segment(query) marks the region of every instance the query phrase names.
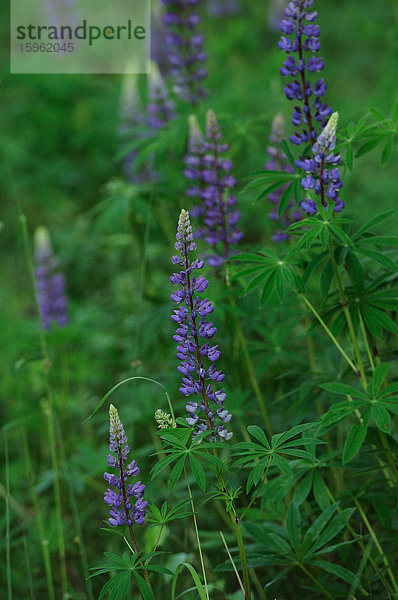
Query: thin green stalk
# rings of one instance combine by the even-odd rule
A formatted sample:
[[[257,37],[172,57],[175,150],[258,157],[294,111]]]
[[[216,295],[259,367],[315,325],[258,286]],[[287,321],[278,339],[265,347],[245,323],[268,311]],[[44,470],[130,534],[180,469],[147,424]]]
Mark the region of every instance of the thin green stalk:
[[[251,600],[251,593],[250,582],[247,564],[243,540],[240,528],[240,522],[237,516],[234,520],[235,531],[241,558],[243,578],[243,582],[245,590],[245,600]]]
[[[6,533],[5,537],[6,553],[6,561],[7,583],[7,594],[8,600],[12,600],[12,588],[11,565],[11,540],[10,517],[10,481],[9,464],[8,443],[8,439],[6,433],[4,433],[5,457],[5,468],[6,490],[6,513],[5,517],[6,521]]]
[[[23,429],[22,436],[25,459],[25,463],[30,489],[32,503],[34,508],[38,533],[43,557],[47,588],[49,600],[55,600],[55,596],[49,548],[49,543],[44,534],[43,518],[42,517],[40,506],[37,496],[34,489],[34,480],[27,439],[27,435]]]
[[[35,596],[32,576],[32,572],[30,559],[28,545],[26,538],[26,536],[23,536],[24,551],[26,567],[27,569],[27,578],[28,586],[30,594],[30,600],[35,600]]]
[[[262,414],[267,432],[271,438],[273,434],[273,430],[269,414],[255,373],[254,366],[247,348],[246,339],[238,316],[234,314],[237,334],[238,336],[246,365],[249,378],[251,385],[256,396],[261,413]],[[234,299],[230,299],[233,306],[234,304]]]
[[[304,294],[300,293],[298,294],[304,302],[308,307],[317,319],[327,334],[333,342],[346,361],[354,372],[356,374],[358,374],[358,369],[345,352],[335,337],[314,307]]]
[[[362,311],[358,310],[360,326],[363,339],[368,356],[372,371],[374,371],[375,367],[371,350],[368,340],[364,323],[361,312]]]
[[[362,507],[357,498],[355,498],[354,501],[362,518],[379,553],[385,566],[391,581],[396,594],[398,594],[398,585],[394,575],[392,571],[386,556],[381,546],[376,534],[371,525]]]
[[[240,587],[242,591],[244,598],[245,596],[245,590],[238,571],[232,556],[230,552],[222,531],[220,529],[220,532],[219,532],[223,542],[230,561],[232,565],[235,575],[238,581]]]
[[[333,242],[331,237],[329,237],[329,250],[330,258],[334,274],[335,281],[340,297],[340,299],[345,316],[352,344],[358,365],[359,375],[366,386],[366,375],[364,369],[361,355],[352,321],[351,315],[348,306],[348,302],[340,276],[335,256]]]
[[[297,563],[297,564],[301,569],[315,584],[325,595],[330,600],[334,600],[334,598],[322,585],[301,563]]]
[[[249,574],[256,588],[258,595],[261,600],[267,600],[267,594],[266,594],[262,584],[259,579],[256,573],[254,568],[249,568]]]
[[[197,523],[196,514],[193,497],[189,483],[185,466],[184,467],[184,473],[188,491],[191,505],[194,523],[195,532],[197,541],[200,560],[203,576],[205,587],[207,600],[209,600],[208,586],[204,562],[199,534],[198,524]]]

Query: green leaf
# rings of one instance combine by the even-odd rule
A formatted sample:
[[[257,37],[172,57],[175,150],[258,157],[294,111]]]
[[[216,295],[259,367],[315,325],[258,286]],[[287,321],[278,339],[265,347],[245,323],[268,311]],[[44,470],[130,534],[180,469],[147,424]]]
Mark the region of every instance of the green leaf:
[[[278,213],[278,217],[281,217],[284,213],[288,205],[292,198],[293,192],[293,188],[294,182],[292,182],[284,191],[281,197],[279,202]]]
[[[277,434],[273,436],[271,444],[272,448],[277,448],[283,443],[287,441],[295,436],[308,430],[314,428],[315,423],[312,422],[298,425],[293,427],[289,430],[280,434]]]
[[[194,478],[200,488],[205,492],[206,484],[206,477],[202,466],[199,460],[193,455],[192,451],[189,455],[190,464]]]
[[[337,508],[338,504],[332,504],[325,509],[315,520],[305,534],[303,542],[303,546],[307,547],[314,546],[314,542],[318,539],[326,525]]]
[[[252,476],[254,485],[257,486],[269,462],[269,457],[266,457],[262,459],[257,463],[252,471]]]
[[[275,466],[282,472],[286,474],[290,477],[293,477],[292,471],[291,469],[288,461],[277,454],[272,455]]]
[[[328,391],[341,395],[348,395],[366,400],[368,400],[368,396],[361,391],[349,385],[342,383],[335,382],[333,383],[328,383],[322,384],[319,386]]]
[[[365,284],[364,283],[364,274],[362,266],[355,253],[348,249],[346,260],[347,269],[355,291],[359,294],[363,292]]]
[[[270,273],[266,279],[262,292],[260,302],[260,306],[262,307],[272,294],[274,288],[277,270],[278,269],[273,269]]]
[[[326,299],[328,295],[331,283],[333,279],[333,269],[332,264],[330,260],[328,260],[325,265],[322,271],[320,278],[320,291],[323,299]]]
[[[101,600],[108,595],[109,600],[124,600],[126,597],[129,590],[131,578],[131,570],[119,573],[110,579],[102,588],[99,596],[99,600]]]
[[[347,166],[350,172],[353,168],[353,155],[352,146],[351,142],[349,142],[346,147],[346,151],[345,160]]]
[[[134,576],[136,580],[137,584],[138,587],[143,598],[143,600],[155,600],[153,593],[150,587],[143,577],[136,572],[134,572]]]
[[[387,256],[379,252],[373,250],[358,248],[359,253],[372,259],[380,264],[392,272],[397,272],[398,270],[397,264],[393,261]]]
[[[355,156],[358,158],[373,150],[375,148],[384,140],[386,136],[383,134],[378,134],[378,137],[374,137],[373,139],[369,140],[362,145],[357,151]]]
[[[267,438],[265,433],[264,433],[263,429],[256,425],[251,425],[247,427],[247,429],[250,435],[256,439],[263,445],[268,449],[270,449],[270,446]]]
[[[176,600],[176,588],[179,575],[184,566],[189,571],[194,582],[199,596],[200,600],[206,600],[206,593],[204,588],[196,571],[193,566],[189,563],[183,563],[179,564],[176,569],[172,583],[171,590],[171,600]]]
[[[366,436],[368,422],[368,418],[363,418],[363,422],[360,424],[356,424],[352,426],[348,434],[345,442],[343,451],[342,464],[345,465],[349,463],[352,459],[359,451],[362,446]],[[370,411],[367,411],[368,416]]]
[[[169,477],[169,481],[168,485],[169,491],[172,491],[177,484],[181,476],[184,466],[186,458],[186,453],[185,455],[178,459],[177,463],[176,464],[173,468],[171,472]]]
[[[374,371],[372,380],[369,386],[369,394],[374,398],[376,398],[380,389],[380,388],[384,381],[388,371],[390,367],[390,363],[382,363],[377,365]]]
[[[365,401],[359,400],[354,400],[352,401],[348,400],[336,404],[332,406],[322,418],[319,427],[319,434],[322,434],[330,428],[330,426],[335,424],[339,422],[344,419],[351,414],[358,408],[364,405]]]
[[[392,124],[394,128],[397,128],[398,124],[398,98],[394,103],[392,108],[391,115]]]
[[[354,244],[350,237],[346,234],[342,228],[336,225],[332,224],[329,225],[330,229],[334,235],[342,244],[347,246],[354,250],[355,248]]]
[[[371,413],[377,427],[383,432],[389,434],[391,433],[391,419],[390,414],[382,404],[378,403],[374,403],[372,406]]]
[[[384,166],[389,162],[392,153],[394,141],[394,135],[393,135],[389,137],[385,146],[383,149],[381,157],[381,165]]]
[[[380,213],[379,213],[366,222],[356,231],[354,235],[354,239],[356,239],[362,235],[365,232],[369,231],[373,227],[378,224],[389,218],[396,212],[396,209],[391,209]]]
[[[321,560],[315,560],[317,561],[312,561],[312,563],[324,570],[353,585],[360,586],[359,581],[356,575],[344,567],[336,564]]]
[[[319,472],[320,471],[315,471],[314,475],[314,479],[313,488],[314,497],[319,506],[322,510],[326,509],[330,504],[330,498],[329,498],[326,485],[322,477]]]
[[[381,338],[381,327],[395,334],[398,333],[398,329],[396,325],[392,319],[383,311],[373,307],[366,304],[362,309],[363,318],[366,324],[369,329],[376,337]]]
[[[156,464],[151,471],[152,480],[153,479],[165,468],[172,462],[178,458],[179,454],[180,453],[173,453],[163,459]]]
[[[320,535],[317,541],[313,545],[311,549],[312,551],[316,551],[326,544],[335,537],[345,528],[348,521],[355,509],[353,508],[348,508],[343,510],[339,513],[333,517],[333,518]]]
[[[289,506],[287,513],[286,520],[286,529],[288,536],[290,542],[295,551],[297,552],[301,542],[301,530],[300,525],[301,521],[300,512],[298,507],[296,503],[292,501]]]
[[[313,472],[311,469],[299,482],[294,493],[293,499],[298,506],[307,498],[311,490],[313,482]]]

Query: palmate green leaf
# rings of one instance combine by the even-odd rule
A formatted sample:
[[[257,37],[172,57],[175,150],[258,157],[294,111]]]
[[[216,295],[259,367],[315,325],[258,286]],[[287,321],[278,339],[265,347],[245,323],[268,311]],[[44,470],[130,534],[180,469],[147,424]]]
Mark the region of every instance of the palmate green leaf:
[[[363,292],[365,285],[363,268],[356,254],[349,249],[348,248],[346,259],[346,267],[355,291],[359,294]]]
[[[128,593],[130,585],[131,579],[131,571],[123,571],[125,572],[119,573],[106,582],[102,588],[98,600],[102,600],[103,598],[107,597],[111,600],[124,600]]]
[[[338,535],[346,526],[348,521],[355,510],[354,508],[348,508],[343,510],[332,518],[312,546],[311,551],[315,552],[324,546]]]
[[[374,292],[370,294],[367,294],[367,303],[378,308],[389,310],[398,310],[398,291],[396,288],[392,288],[388,290],[382,290],[378,292]]]
[[[273,272],[273,268],[268,266],[269,267],[261,267],[261,272],[253,278],[245,288],[245,294],[248,294],[261,285],[266,281],[269,274]]]
[[[293,500],[289,505],[286,517],[286,529],[288,536],[289,542],[297,553],[301,543],[301,518],[299,509],[297,504]]]
[[[155,600],[153,593],[150,587],[143,577],[136,572],[135,571],[134,575],[138,587],[143,598],[143,600]]]
[[[297,244],[297,249],[301,249],[305,248],[308,249],[312,246],[315,241],[319,236],[322,229],[323,229],[323,225],[318,222],[314,225],[307,231],[302,235]]]
[[[320,277],[320,290],[322,297],[324,300],[327,298],[332,280],[333,280],[333,270],[331,261],[329,260],[325,264]]]
[[[305,501],[309,494],[311,490],[313,483],[313,470],[310,470],[300,481],[296,487],[293,498],[295,503],[299,506]]]
[[[292,427],[289,431],[283,432],[279,434],[275,434],[272,438],[271,447],[277,449],[275,448],[279,448],[282,443],[286,442],[293,437],[311,429],[315,427],[316,423],[311,422]]]
[[[357,409],[362,407],[365,403],[366,405],[368,401],[356,400],[351,401],[347,400],[333,405],[321,419],[319,426],[319,434],[321,435],[325,433],[331,426],[336,424],[350,415]]]
[[[395,334],[398,333],[398,329],[397,326],[391,318],[383,311],[367,304],[361,308],[361,311],[365,324],[370,332],[379,339],[382,339],[382,329],[385,329]]]
[[[397,209],[391,209],[380,213],[374,216],[363,224],[353,235],[353,239],[356,240],[364,233],[368,231],[378,224],[391,217],[395,212],[396,214]]]
[[[373,376],[368,388],[368,392],[372,398],[376,398],[388,372],[390,368],[390,363],[382,363],[377,365],[374,371]]]
[[[392,400],[394,399],[387,399],[380,403],[383,407],[394,414],[398,414],[398,399]]]
[[[374,137],[363,144],[357,151],[355,156],[358,158],[373,150],[375,148],[385,139],[386,135],[384,134],[376,134],[378,135]]]
[[[362,417],[363,422],[352,426],[347,436],[344,446],[343,450],[342,463],[344,465],[348,464],[360,450],[364,442],[366,435],[367,431],[368,421],[370,410],[368,409]]]
[[[202,466],[199,460],[195,456],[192,452],[189,454],[189,458],[192,472],[195,480],[200,488],[205,492],[206,484],[206,477]]]
[[[369,237],[365,237],[361,240],[361,244],[376,244],[384,246],[393,246],[397,247],[398,245],[398,237],[396,236],[371,236]]]
[[[313,489],[314,497],[319,507],[323,510],[329,506],[331,501],[328,494],[327,487],[319,471],[315,471],[314,474]]]
[[[277,270],[275,267],[268,275],[265,280],[264,286],[261,294],[260,303],[260,307],[262,307],[267,301],[270,297],[274,289],[276,278]]]
[[[247,430],[251,436],[258,440],[258,441],[268,449],[270,449],[270,446],[266,435],[262,428],[256,425],[251,425],[247,427]]]
[[[257,486],[265,471],[270,461],[270,457],[266,457],[257,462],[251,473],[253,482],[255,486]]]
[[[295,162],[295,158],[286,140],[282,139],[284,140],[281,140],[280,145],[284,153],[285,153],[289,163],[295,169],[296,167]]]
[[[359,581],[356,575],[344,567],[325,561],[318,559],[310,562],[315,565],[324,570],[353,585],[360,586]]]
[[[381,165],[384,166],[388,163],[391,157],[392,152],[395,138],[395,135],[391,135],[387,140],[386,144],[383,149],[381,157]]]
[[[355,246],[353,242],[349,236],[338,226],[333,224],[329,225],[330,230],[338,241],[339,241],[343,244],[348,246],[353,250],[355,250]]]
[[[292,568],[293,567],[287,567],[281,571],[270,581],[265,584],[264,589],[266,589],[278,581],[283,580],[288,573],[289,573]]]
[[[324,509],[320,515],[318,516],[310,527],[306,532],[304,536],[303,543],[303,547],[307,547],[309,549],[311,546],[315,548],[316,542],[329,521],[334,513],[337,509],[338,503],[331,505]]]
[[[371,413],[374,421],[378,428],[383,432],[389,434],[391,433],[391,419],[390,414],[387,410],[382,404],[378,403],[372,404]]]
[[[365,393],[349,385],[342,383],[336,382],[328,383],[320,384],[320,387],[328,391],[341,395],[348,395],[352,396],[356,398],[360,398],[367,401],[369,397]]]
[[[172,491],[177,484],[181,477],[182,473],[184,467],[187,454],[186,454],[179,458],[176,464],[173,468],[170,474],[169,478],[168,487],[169,491]]]
[[[380,264],[393,273],[398,271],[398,265],[391,260],[388,256],[379,252],[373,250],[358,248],[359,253],[372,259]]]
[[[293,477],[293,474],[290,465],[288,461],[277,454],[273,454],[273,461],[276,467],[282,472],[286,474],[290,477]]]
[[[284,213],[292,198],[294,191],[293,187],[295,182],[291,182],[288,186],[284,191],[281,197],[279,202],[278,213],[278,217],[281,217]]]
[[[177,460],[181,453],[177,452],[173,452],[173,453],[166,457],[160,461],[152,468],[151,473],[151,478],[153,479],[164,469],[175,460]]]

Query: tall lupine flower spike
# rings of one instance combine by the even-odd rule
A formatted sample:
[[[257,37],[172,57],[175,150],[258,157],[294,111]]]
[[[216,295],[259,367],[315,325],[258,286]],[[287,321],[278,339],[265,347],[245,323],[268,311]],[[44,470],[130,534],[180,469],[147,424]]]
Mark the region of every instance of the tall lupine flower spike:
[[[151,68],[148,78],[148,103],[147,107],[148,115],[148,123],[150,128],[154,130],[162,129],[166,124],[175,117],[175,104],[171,98],[163,78],[156,63],[152,61]]]
[[[54,322],[60,327],[65,327],[68,321],[67,310],[67,302],[65,290],[65,276],[58,270],[59,262],[53,253],[49,234],[46,228],[40,226],[35,233],[35,276],[37,295],[41,321],[43,329],[50,330]]]
[[[321,203],[326,209],[330,201],[333,203],[333,209],[336,213],[342,211],[344,207],[344,203],[339,196],[339,192],[343,186],[340,172],[337,166],[340,162],[340,155],[333,153],[336,142],[336,131],[338,119],[338,113],[334,111],[322,132],[318,137],[312,148],[313,158],[301,159],[296,161],[297,166],[303,169],[307,173],[306,177],[302,179],[301,185],[305,191],[314,190],[315,194],[320,196]],[[308,214],[312,215],[318,212],[318,203],[312,199],[307,197],[301,203],[301,208]],[[328,169],[329,164],[334,168]]]
[[[290,173],[294,173],[292,166],[288,163],[287,158],[281,147],[281,143],[285,138],[284,122],[282,114],[278,113],[274,118],[271,125],[270,144],[267,148],[267,153],[271,159],[265,164],[264,168],[270,170],[278,170]],[[271,220],[281,222],[286,230],[292,223],[298,221],[302,216],[302,212],[297,208],[293,197],[290,201],[281,217],[278,216],[280,201],[285,190],[288,184],[287,184],[275,190],[268,195],[268,198],[274,206],[272,211],[269,216]],[[272,236],[272,240],[276,242],[286,241],[290,235],[281,230],[277,230]]]
[[[105,503],[111,507],[110,512],[109,524],[113,526],[122,526],[127,524],[130,529],[133,543],[135,543],[131,528],[133,521],[138,524],[144,524],[146,509],[148,503],[143,498],[145,490],[145,485],[138,481],[133,484],[127,482],[132,477],[137,477],[140,471],[135,460],[126,465],[130,448],[129,447],[123,425],[119,417],[117,409],[111,404],[109,409],[110,423],[110,440],[109,449],[111,453],[108,456],[107,462],[108,466],[116,469],[117,475],[111,474],[107,472],[104,473],[104,478],[110,486],[105,493],[104,498]],[[132,498],[136,499],[134,506],[132,503]]]
[[[181,361],[178,370],[182,377],[181,393],[187,397],[194,397],[186,405],[188,416],[186,420],[189,425],[196,427],[194,439],[199,433],[210,430],[209,441],[229,440],[233,435],[223,425],[229,423],[232,416],[224,406],[226,395],[225,390],[214,390],[214,384],[223,381],[225,375],[214,366],[221,354],[218,345],[211,346],[208,341],[212,339],[217,330],[213,323],[206,319],[215,309],[207,298],[201,300],[198,296],[208,288],[208,281],[202,276],[193,275],[194,271],[202,269],[204,265],[203,259],[195,259],[192,263],[189,255],[197,249],[194,239],[188,211],[182,209],[178,223],[175,247],[180,254],[172,257],[172,264],[180,266],[180,272],[172,274],[170,281],[179,288],[171,296],[172,301],[180,305],[171,317],[178,326],[174,339],[177,343],[177,358]]]
[[[207,72],[203,65],[207,58],[203,48],[203,35],[196,30],[202,20],[195,10],[200,0],[161,0],[166,9],[163,21],[166,31],[166,44],[169,50],[169,60],[171,67],[171,73],[175,81],[174,91],[181,99],[190,103],[195,106],[199,101],[208,96],[202,85],[203,79],[207,77]]]
[[[177,426],[176,422],[170,414],[165,412],[161,409],[157,409],[154,416],[159,429],[176,428]]]
[[[323,127],[332,110],[327,104],[323,104],[321,99],[326,91],[326,82],[322,77],[312,86],[306,75],[322,71],[325,63],[322,58],[314,55],[320,50],[320,27],[315,23],[317,12],[308,12],[314,5],[313,0],[291,0],[284,12],[285,17],[280,24],[280,29],[284,34],[278,44],[280,49],[286,52],[288,56],[280,70],[283,76],[293,78],[293,81],[288,82],[284,89],[287,99],[300,102],[303,106],[295,105],[292,119],[292,123],[297,127],[303,124],[305,128],[300,132],[296,131],[290,137],[291,141],[297,145],[310,140],[313,145],[317,136],[314,120],[318,121]],[[307,50],[313,54],[309,59],[304,56]],[[314,94],[314,99],[311,107],[310,98]]]
[[[239,242],[243,236],[237,225],[241,214],[234,208],[237,202],[236,197],[228,191],[236,185],[236,179],[231,173],[233,166],[231,160],[222,156],[228,149],[228,145],[221,142],[222,136],[214,111],[208,110],[206,120],[206,140],[195,143],[195,130],[191,129],[190,142],[190,154],[185,161],[188,167],[185,171],[186,177],[194,183],[187,191],[190,196],[196,195],[201,197],[203,201],[202,205],[194,208],[194,216],[202,216],[203,227],[198,230],[196,237],[203,237],[211,247],[213,252],[207,256],[208,265],[219,267],[233,252],[233,245]],[[193,152],[192,148],[196,148],[196,152]],[[196,134],[196,139],[200,139]]]

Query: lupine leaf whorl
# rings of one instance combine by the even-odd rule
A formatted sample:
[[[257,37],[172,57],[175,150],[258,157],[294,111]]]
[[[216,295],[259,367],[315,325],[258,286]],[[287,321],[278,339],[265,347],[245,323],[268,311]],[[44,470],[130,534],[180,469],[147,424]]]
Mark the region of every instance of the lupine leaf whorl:
[[[202,99],[207,97],[207,93],[203,87],[202,82],[207,77],[207,72],[203,65],[207,58],[203,48],[204,36],[196,30],[202,19],[197,13],[197,6],[200,0],[162,0],[165,10],[163,22],[166,29],[166,42],[171,71],[175,83],[174,88],[175,93],[183,100],[195,105]]]
[[[194,437],[207,430],[211,430],[210,441],[216,441],[217,437],[222,440],[229,440],[232,435],[223,425],[231,420],[232,416],[224,406],[226,395],[225,390],[214,390],[214,384],[223,381],[225,376],[221,371],[216,369],[215,363],[220,357],[221,353],[217,345],[210,346],[208,340],[212,339],[217,330],[213,323],[208,321],[208,316],[215,310],[208,298],[200,299],[199,295],[207,289],[208,281],[202,276],[195,276],[194,271],[204,268],[204,261],[200,259],[190,260],[190,253],[196,250],[188,211],[183,209],[179,217],[175,247],[179,254],[172,257],[172,263],[180,267],[179,273],[174,273],[169,280],[179,288],[171,295],[171,300],[179,305],[171,317],[178,326],[173,338],[177,343],[177,358],[181,361],[177,369],[182,376],[180,391],[184,396],[195,398],[186,405],[188,416],[186,420],[188,424],[196,427]]]
[[[278,170],[294,174],[294,170],[287,160],[286,154],[282,151],[281,143],[285,138],[285,133],[283,115],[279,112],[273,119],[271,127],[270,142],[267,148],[267,153],[271,159],[265,164],[264,168],[270,170]],[[298,221],[302,216],[302,212],[297,208],[294,198],[291,198],[282,215],[278,217],[280,202],[283,194],[289,184],[285,184],[270,193],[267,197],[273,205],[273,209],[269,216],[271,220],[280,223],[284,229],[287,229],[291,223]],[[290,238],[289,234],[279,228],[272,236],[272,240],[276,242],[281,242]]]
[[[331,202],[334,212],[341,212],[344,207],[344,202],[339,198],[339,193],[343,186],[343,182],[341,178],[341,174],[337,166],[340,162],[340,155],[333,153],[336,142],[336,131],[338,119],[338,113],[334,112],[331,116],[312,148],[313,158],[301,159],[296,161],[296,164],[306,172],[306,177],[302,179],[301,184],[303,189],[307,192],[313,190],[316,196],[320,197],[321,203],[326,209]],[[307,197],[300,204],[302,209],[308,214],[312,215],[318,212],[318,202],[312,198]],[[327,166],[334,167],[328,170]]]
[[[110,423],[110,438],[109,449],[111,453],[108,456],[107,462],[108,466],[116,469],[117,475],[105,472],[104,477],[110,487],[107,490],[104,495],[104,502],[111,507],[110,512],[109,524],[113,526],[122,526],[126,524],[131,527],[133,520],[138,524],[144,524],[146,509],[148,503],[143,498],[146,486],[137,480],[134,484],[128,483],[129,478],[138,476],[140,471],[135,460],[126,465],[130,448],[127,442],[127,437],[125,433],[124,428],[115,406],[111,404],[109,409]],[[136,503],[132,504],[132,497],[136,498]],[[117,453],[115,457],[113,453]]]
[[[40,226],[35,233],[35,278],[42,328],[49,331],[55,322],[60,328],[66,326],[68,322],[67,307],[67,300],[65,290],[65,279],[64,274],[59,271],[59,262],[53,253],[49,234],[46,228]]]
[[[315,142],[317,135],[316,120],[323,126],[333,110],[327,104],[323,104],[321,99],[326,91],[326,82],[322,77],[312,85],[307,75],[322,71],[324,67],[324,62],[322,58],[314,55],[320,50],[320,28],[315,22],[317,15],[317,11],[309,12],[314,4],[314,0],[291,0],[283,13],[285,17],[280,24],[280,28],[283,34],[278,44],[279,48],[289,55],[280,70],[282,76],[294,79],[286,84],[284,91],[288,100],[297,101],[302,105],[295,105],[292,119],[292,123],[298,127],[303,125],[302,132],[296,131],[290,137],[291,141],[298,145],[308,141]],[[307,52],[313,54],[307,59]],[[310,97],[314,98],[311,105]]]

